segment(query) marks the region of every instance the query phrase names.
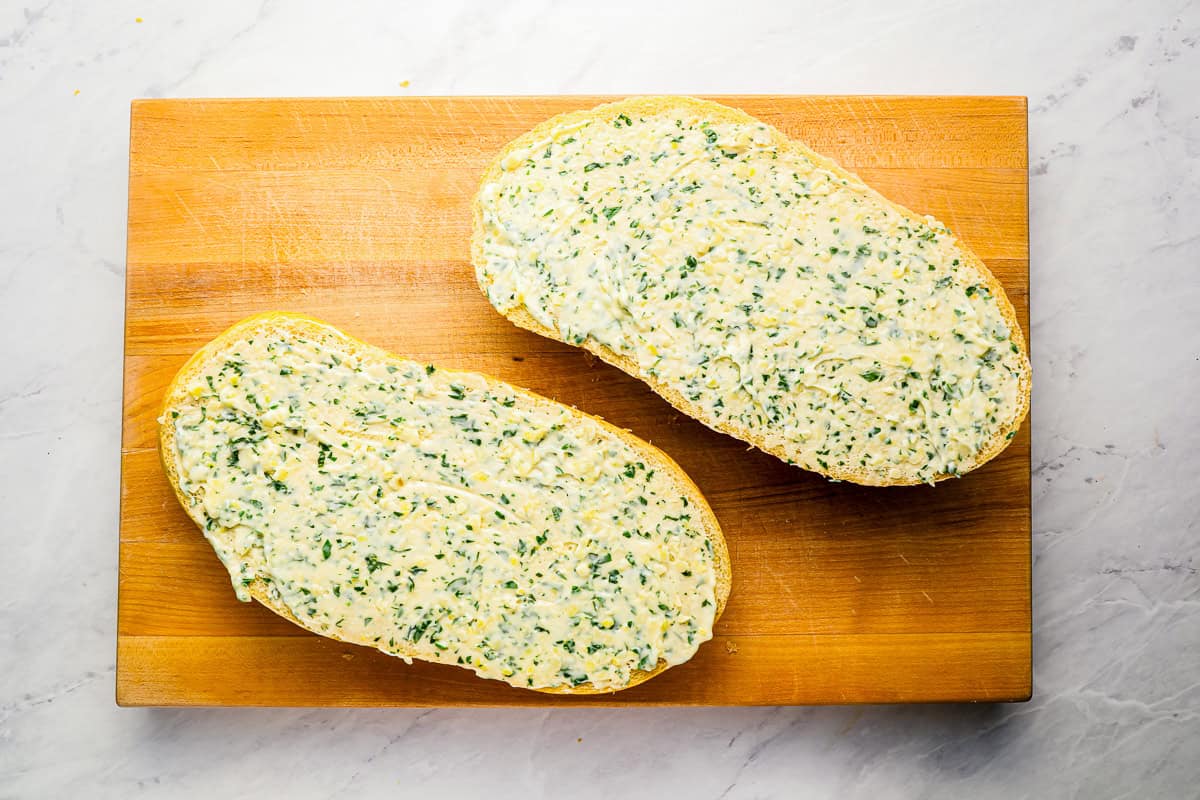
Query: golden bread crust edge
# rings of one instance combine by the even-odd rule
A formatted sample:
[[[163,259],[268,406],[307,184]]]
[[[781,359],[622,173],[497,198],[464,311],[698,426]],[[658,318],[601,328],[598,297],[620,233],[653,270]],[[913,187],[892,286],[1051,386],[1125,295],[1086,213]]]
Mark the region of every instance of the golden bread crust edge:
[[[862,187],[873,196],[908,218],[923,222],[923,217],[885,197],[862,181],[858,176],[764,122],[739,109],[719,103],[686,96],[646,96],[625,99],[555,116],[546,120],[508,144],[495,158],[484,173],[472,205],[473,221],[471,256],[481,290],[488,295],[484,277],[482,188],[502,175],[502,162],[513,151],[548,135],[559,126],[602,119],[619,112],[650,115],[681,109],[704,115],[708,120],[738,124],[763,124],[779,148],[801,154],[825,169]],[[579,345],[565,341],[557,332],[541,324],[522,305],[503,315],[517,326],[548,338],[585,349],[606,362],[641,380],[678,410],[716,431],[730,435],[784,460],[792,459],[785,448],[773,447],[766,437],[741,425],[731,425],[715,421],[666,382],[641,371],[636,362],[589,338]],[[977,271],[991,292],[1019,350],[1024,368],[1020,378],[1018,406],[1010,423],[1000,430],[981,447],[972,462],[956,475],[944,474],[932,477],[935,482],[958,476],[979,468],[1003,451],[1028,414],[1031,394],[1031,369],[1026,342],[1014,308],[1001,283],[978,256],[959,240],[959,244],[968,265]],[[899,474],[883,474],[861,470],[832,468],[828,470],[810,470],[834,480],[842,480],[870,486],[895,486],[918,485],[926,481]]]
[[[353,352],[376,358],[412,361],[353,337],[326,323],[308,316],[286,312],[266,312],[243,319],[226,330],[194,354],[180,369],[166,389],[159,417],[159,452],[165,473],[181,506],[197,525],[203,527],[203,523],[193,516],[191,498],[182,490],[176,455],[174,428],[168,421],[170,411],[186,398],[185,387],[230,346],[254,331],[279,331],[284,329],[312,337],[332,337]],[[447,374],[481,375],[490,384],[503,384],[538,405],[567,408],[574,417],[592,420],[644,454],[670,477],[678,490],[697,507],[701,530],[712,544],[717,606],[713,625],[724,612],[732,585],[731,565],[727,544],[715,515],[699,488],[674,460],[662,450],[603,419],[500,380],[487,374],[446,369]],[[290,612],[286,605],[270,596],[266,582],[257,579],[246,587],[251,597],[268,609],[302,628],[327,638],[375,649],[372,645],[312,630]],[[599,689],[588,683],[572,686],[538,688],[533,691],[555,694],[609,694],[636,686],[666,670],[671,666],[661,659],[653,670],[636,670],[627,684],[616,689]],[[403,652],[396,655],[429,660],[414,653]],[[442,663],[463,668],[446,660]]]

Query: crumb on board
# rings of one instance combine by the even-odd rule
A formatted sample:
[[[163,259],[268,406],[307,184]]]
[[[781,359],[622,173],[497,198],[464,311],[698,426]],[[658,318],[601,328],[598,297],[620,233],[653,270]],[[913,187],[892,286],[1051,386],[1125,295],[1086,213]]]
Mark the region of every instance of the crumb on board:
[[[736,643],[732,640],[727,640],[725,644],[726,650],[728,654],[732,655],[738,653],[738,647]]]

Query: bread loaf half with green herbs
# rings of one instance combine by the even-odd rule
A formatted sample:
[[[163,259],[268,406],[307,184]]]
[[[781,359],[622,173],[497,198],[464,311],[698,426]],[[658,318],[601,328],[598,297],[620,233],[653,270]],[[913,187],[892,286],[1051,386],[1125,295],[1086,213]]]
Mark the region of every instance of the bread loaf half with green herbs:
[[[552,118],[506,146],[485,173],[474,206],[473,260],[479,283],[494,307],[519,326],[583,348],[644,381],[682,412],[788,461],[834,479],[873,485],[931,483],[976,469],[1004,449],[1028,412],[1031,364],[1012,304],[984,263],[940,223],[892,203],[842,167],[740,110],[685,97],[648,97],[622,101]]]
[[[308,317],[273,312],[242,321],[204,347],[182,368],[168,389],[160,420],[162,461],[179,500],[228,569],[239,599],[253,600],[312,632],[398,656],[457,665],[489,678],[544,692],[599,693],[631,687],[689,659],[708,638],[730,592],[730,559],[717,520],[695,485],[664,452],[602,420],[481,374],[444,370],[389,354]]]

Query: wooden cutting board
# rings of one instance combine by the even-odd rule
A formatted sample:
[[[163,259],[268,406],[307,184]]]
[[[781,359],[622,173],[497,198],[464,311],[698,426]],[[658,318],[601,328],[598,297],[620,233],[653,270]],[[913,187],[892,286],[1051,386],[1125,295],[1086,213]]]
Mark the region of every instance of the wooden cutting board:
[[[1027,699],[1031,691],[1030,542],[1030,442],[1028,421],[1005,454],[973,474],[933,487],[878,489],[830,483],[684,418],[639,382],[579,351],[515,328],[492,309],[476,286],[469,260],[470,201],[484,166],[505,143],[552,114],[600,103],[599,97],[277,100],[146,100],[132,107],[122,454],[117,700],[121,705],[446,705],[781,704]],[[515,689],[454,667],[404,663],[374,651],[319,638],[254,605],[237,603],[226,572],[172,494],[156,452],[156,415],[166,385],[188,356],[236,320],[262,310],[304,311],[391,351],[454,368],[480,370],[597,414],[661,446],[683,466],[708,497],[725,530],[735,571],[732,597],[714,635],[692,661],[634,689],[604,697],[553,696]],[[1028,332],[1027,117],[1024,97],[721,97],[831,156],[899,203],[942,220],[982,257],[1005,286]]]

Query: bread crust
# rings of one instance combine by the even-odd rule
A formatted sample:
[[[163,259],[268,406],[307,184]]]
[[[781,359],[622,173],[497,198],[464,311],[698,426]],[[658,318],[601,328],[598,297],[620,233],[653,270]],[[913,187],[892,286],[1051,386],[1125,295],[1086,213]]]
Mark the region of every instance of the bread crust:
[[[558,127],[611,118],[614,114],[657,115],[679,110],[703,115],[711,122],[765,125],[776,147],[804,156],[823,168],[862,187],[871,196],[913,221],[923,222],[922,216],[882,196],[855,174],[741,110],[715,102],[684,96],[645,96],[626,99],[552,117],[506,145],[485,171],[473,204],[472,260],[481,290],[488,296],[483,249],[484,227],[482,198],[483,188],[500,177],[504,160],[513,152],[551,134]],[[1000,282],[977,255],[959,242],[966,265],[974,269],[990,290],[1011,333],[1011,341],[1018,347],[1023,365],[1018,391],[1018,406],[1010,422],[986,441],[969,464],[962,465],[956,474],[938,474],[928,481],[894,470],[888,474],[833,466],[826,470],[812,470],[831,479],[873,486],[900,486],[942,481],[978,468],[1003,452],[1027,415],[1031,396],[1031,371],[1026,342],[1015,311]],[[784,447],[773,446],[762,434],[744,426],[715,418],[666,382],[640,369],[635,361],[590,338],[581,343],[567,342],[558,332],[539,323],[522,305],[503,315],[517,326],[554,340],[580,347],[644,382],[677,409],[714,430],[731,435],[786,461],[795,461]]]
[[[225,349],[255,332],[286,332],[316,340],[334,340],[353,353],[375,359],[408,360],[350,336],[327,324],[308,316],[284,312],[267,312],[250,317],[235,324],[197,352],[182,366],[166,390],[159,418],[159,450],[164,470],[178,500],[190,517],[203,529],[204,521],[194,514],[195,503],[181,488],[174,427],[169,421],[171,413],[186,397],[186,387],[213,362],[223,362]],[[566,408],[576,418],[593,420],[643,454],[645,459],[672,479],[676,489],[696,507],[696,519],[704,534],[712,544],[716,601],[715,623],[723,613],[732,585],[731,567],[727,545],[715,515],[698,487],[676,462],[662,450],[601,418],[512,385],[486,374],[446,370],[447,374],[480,375],[491,385],[502,384],[540,407]],[[309,628],[280,601],[271,595],[268,584],[259,578],[245,587],[252,598],[278,615],[307,630],[347,643],[371,647],[372,643],[355,641]],[[670,665],[661,659],[653,670],[635,670],[624,687],[598,689],[589,682],[580,685],[538,688],[533,691],[558,694],[608,694],[638,685],[666,670]],[[432,660],[412,652],[395,652],[396,656]]]

